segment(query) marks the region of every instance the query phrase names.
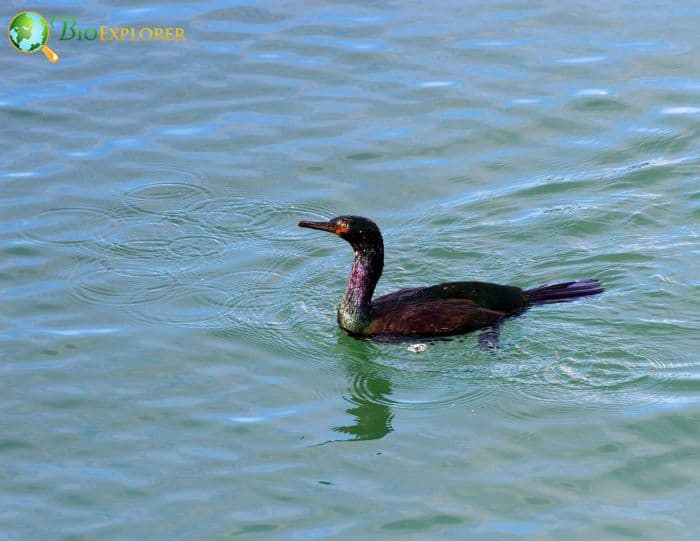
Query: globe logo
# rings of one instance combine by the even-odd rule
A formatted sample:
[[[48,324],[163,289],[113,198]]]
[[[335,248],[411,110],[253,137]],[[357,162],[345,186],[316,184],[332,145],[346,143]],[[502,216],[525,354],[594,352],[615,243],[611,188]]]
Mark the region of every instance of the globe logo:
[[[59,56],[45,44],[48,40],[50,32],[50,28],[46,20],[39,13],[32,11],[22,11],[13,17],[8,27],[8,37],[10,42],[14,48],[21,52],[30,54],[40,50],[42,51],[50,62],[55,63],[59,61]]]

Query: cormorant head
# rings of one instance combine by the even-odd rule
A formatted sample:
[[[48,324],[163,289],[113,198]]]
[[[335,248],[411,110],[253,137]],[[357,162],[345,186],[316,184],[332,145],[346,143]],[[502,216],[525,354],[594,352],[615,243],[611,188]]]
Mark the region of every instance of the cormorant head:
[[[383,248],[383,243],[381,234],[378,227],[372,220],[359,216],[346,215],[333,218],[326,222],[300,221],[298,225],[302,227],[325,231],[333,233],[347,241],[357,250],[363,250]]]

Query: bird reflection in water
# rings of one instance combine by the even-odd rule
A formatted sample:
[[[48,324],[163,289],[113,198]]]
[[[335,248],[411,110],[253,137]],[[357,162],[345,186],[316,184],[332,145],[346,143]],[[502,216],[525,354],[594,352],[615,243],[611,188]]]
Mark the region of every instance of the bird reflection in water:
[[[349,396],[344,394],[343,399],[353,404],[346,411],[352,418],[352,424],[332,427],[332,431],[349,436],[346,438],[330,440],[319,444],[347,441],[363,441],[380,439],[393,431],[392,422],[394,415],[391,406],[392,385],[388,377],[387,371],[375,363],[372,358],[377,352],[369,341],[358,341],[344,334],[338,337],[338,346],[350,360],[345,364],[349,383],[347,389]]]
[[[375,376],[371,378],[354,378],[353,385],[361,380],[362,389],[361,395],[356,387],[350,389],[351,396],[349,399],[353,406],[345,411],[355,417],[355,423],[351,425],[333,427],[334,431],[352,436],[351,440],[369,440],[380,439],[393,430],[391,423],[393,418],[393,414],[390,407],[386,403],[386,397],[391,394],[391,384],[387,379]]]

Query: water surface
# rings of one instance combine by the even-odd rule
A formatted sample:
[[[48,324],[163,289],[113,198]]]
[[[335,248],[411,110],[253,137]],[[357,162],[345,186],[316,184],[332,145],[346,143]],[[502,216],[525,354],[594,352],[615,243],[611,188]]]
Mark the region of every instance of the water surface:
[[[0,210],[0,539],[223,539],[693,539],[700,526],[700,363],[698,359],[700,103],[699,8],[687,1],[666,9],[632,1],[594,9],[584,3],[447,2],[428,9],[421,3],[143,3],[117,0],[37,7],[46,17],[71,13],[82,26],[183,26],[185,43],[92,43],[51,39],[59,64],[2,47]],[[343,213],[366,214],[384,231],[387,259],[378,293],[447,280],[478,279],[529,287],[562,280],[597,277],[607,289],[604,295],[576,303],[536,308],[503,326],[499,351],[480,349],[474,335],[432,344],[415,354],[405,345],[355,341],[336,328],[335,313],[353,254],[343,241],[295,226],[300,219],[322,219]],[[0,10],[5,21],[26,5],[11,2]]]

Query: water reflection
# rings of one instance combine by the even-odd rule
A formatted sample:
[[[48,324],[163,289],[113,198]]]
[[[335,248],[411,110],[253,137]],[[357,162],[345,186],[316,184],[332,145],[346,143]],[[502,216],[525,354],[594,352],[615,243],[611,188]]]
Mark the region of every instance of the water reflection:
[[[348,400],[355,405],[345,411],[355,417],[354,424],[333,427],[334,431],[352,436],[352,440],[369,440],[380,439],[393,430],[391,423],[393,418],[393,414],[390,407],[384,402],[392,390],[391,384],[388,379],[373,376],[372,379],[365,380],[364,392],[361,396],[350,387],[351,396]]]
[[[333,427],[332,430],[350,436],[349,440],[371,440],[380,439],[393,431],[392,422],[394,415],[390,406],[392,390],[392,385],[388,377],[379,373],[377,366],[372,363],[372,347],[369,343],[356,340],[347,336],[341,336],[338,341],[339,345],[353,355],[353,359],[346,363],[349,383],[348,390],[350,397],[345,397],[353,406],[347,409],[347,413],[354,417],[353,424]]]

